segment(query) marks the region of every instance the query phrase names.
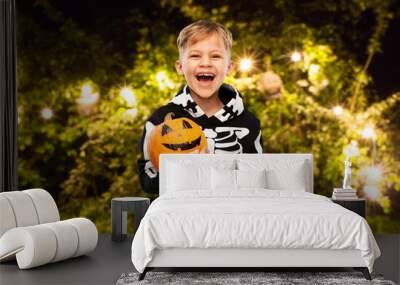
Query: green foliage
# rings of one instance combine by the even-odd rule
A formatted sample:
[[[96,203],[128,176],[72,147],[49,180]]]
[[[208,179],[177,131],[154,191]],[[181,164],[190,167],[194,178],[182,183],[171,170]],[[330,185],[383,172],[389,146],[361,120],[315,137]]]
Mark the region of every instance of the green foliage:
[[[133,27],[136,44],[128,57],[100,35],[86,32],[45,0],[36,1],[36,7],[47,16],[53,28],[47,29],[31,16],[20,14],[18,36],[19,170],[20,188],[41,187],[47,189],[56,197],[63,218],[85,216],[95,221],[99,231],[110,231],[110,202],[113,197],[128,196],[146,196],[139,184],[136,162],[139,156],[137,145],[142,133],[145,120],[155,109],[164,104],[184,85],[184,79],[176,74],[174,65],[177,58],[176,37],[183,26],[167,25],[165,19],[178,18],[187,23],[203,18],[219,21],[232,31],[234,38],[232,57],[237,66],[242,55],[252,56],[257,67],[246,74],[237,69],[225,80],[239,89],[247,106],[261,121],[265,152],[312,152],[314,156],[315,193],[330,196],[333,187],[340,187],[343,170],[343,149],[353,140],[358,142],[360,156],[353,158],[353,167],[360,196],[365,196],[364,187],[368,182],[362,174],[366,166],[381,165],[385,179],[379,181],[380,197],[369,201],[368,220],[376,232],[399,232],[400,218],[398,209],[400,188],[400,157],[394,146],[399,144],[399,94],[394,94],[386,100],[372,104],[366,98],[371,79],[366,72],[368,65],[360,66],[352,49],[346,49],[348,39],[341,31],[347,24],[353,29],[352,40],[359,39],[355,27],[366,11],[371,11],[377,20],[364,47],[367,55],[372,55],[380,50],[380,40],[392,16],[388,9],[390,2],[368,1],[308,1],[306,5],[299,1],[271,1],[265,4],[260,1],[216,5],[209,3],[201,5],[191,0],[162,1],[155,11],[159,20],[147,19],[137,10],[119,24]],[[269,69],[281,77],[284,86],[281,98],[274,98],[260,89],[260,75]],[[99,93],[99,101],[84,112],[78,103],[83,93],[82,88],[85,84],[91,86],[91,94]],[[373,147],[370,139],[363,139],[359,132],[367,125],[373,125],[378,133]],[[137,103],[129,103],[120,96],[120,88],[128,85],[132,90]],[[296,49],[302,52],[303,59],[296,63],[290,62],[290,52]],[[50,120],[41,118],[41,110],[47,107],[53,109],[54,115]],[[331,112],[335,105],[341,105],[345,111],[340,117]],[[327,16],[317,24],[312,21],[314,14]],[[333,19],[339,14],[343,20],[338,25]],[[269,5],[268,11],[262,10],[258,5]]]
[[[368,216],[367,220],[372,230],[375,234],[396,233],[400,233],[400,225],[398,221],[392,217],[384,215],[375,215],[373,216]]]

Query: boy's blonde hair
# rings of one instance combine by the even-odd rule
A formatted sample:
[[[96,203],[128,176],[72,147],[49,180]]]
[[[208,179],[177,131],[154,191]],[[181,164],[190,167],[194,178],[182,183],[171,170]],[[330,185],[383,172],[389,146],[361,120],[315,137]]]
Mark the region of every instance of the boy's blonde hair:
[[[222,39],[227,50],[229,54],[230,59],[232,44],[232,36],[231,32],[220,23],[204,20],[198,20],[182,29],[177,39],[177,45],[179,50],[179,54],[182,55],[184,51],[188,44],[194,44],[199,41],[213,34],[217,34]]]

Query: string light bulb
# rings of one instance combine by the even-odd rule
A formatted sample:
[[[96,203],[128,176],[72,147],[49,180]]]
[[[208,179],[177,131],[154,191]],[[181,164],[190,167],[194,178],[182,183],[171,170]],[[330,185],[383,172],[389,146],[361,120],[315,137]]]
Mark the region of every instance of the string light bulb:
[[[125,111],[125,115],[128,117],[132,118],[136,117],[137,113],[137,109],[135,108],[130,108],[132,109],[128,109]]]
[[[83,97],[82,95],[90,95],[92,92],[92,88],[90,84],[84,84],[82,87],[81,92],[81,97]]]
[[[46,107],[41,110],[41,117],[46,120],[50,120],[54,115],[54,113],[52,109]]]
[[[99,93],[94,93],[94,91],[91,85],[89,84],[84,84],[81,89],[81,93],[80,97],[76,99],[76,102],[78,106],[78,110],[80,114],[87,116],[91,114],[95,111],[96,105],[99,99]]]
[[[375,185],[365,185],[363,188],[363,190],[366,196],[371,200],[378,200],[380,193],[379,188]]]
[[[292,62],[298,62],[300,61],[302,57],[300,52],[296,51],[295,51],[291,53],[290,58]]]
[[[159,83],[165,80],[166,79],[166,75],[164,71],[159,71],[161,72],[158,72],[156,76],[157,80]]]
[[[98,101],[99,95],[98,93],[94,93],[90,94],[82,94],[81,97],[76,100],[79,105],[90,105],[94,104]]]
[[[311,64],[309,67],[309,73],[310,77],[315,78],[318,74],[320,70],[320,66],[316,64]]]
[[[368,166],[361,170],[362,173],[363,171],[366,177],[367,183],[368,184],[378,184],[382,181],[384,177],[383,175],[383,171],[382,167],[378,165],[373,165],[375,166]]]
[[[335,106],[332,110],[335,115],[339,117],[339,116],[343,115],[344,110],[343,109],[341,106]]]
[[[156,79],[158,83],[161,90],[164,90],[166,86],[167,87],[171,89],[174,89],[175,87],[174,82],[169,79],[164,71],[159,71],[156,75]]]
[[[247,58],[244,58],[240,60],[239,66],[240,70],[245,72],[250,70],[251,69],[253,65],[253,61],[251,59]]]
[[[126,87],[123,87],[120,91],[120,96],[123,97],[128,104],[130,106],[134,106],[136,104],[136,100],[135,96],[133,92],[130,88]]]
[[[374,165],[370,166],[364,167],[359,170],[359,176],[363,181],[365,184],[363,188],[363,190],[366,196],[370,199],[374,200],[378,200],[380,197],[380,185],[384,178],[384,171],[381,165]]]
[[[365,128],[361,130],[361,136],[367,139],[372,139],[373,141],[376,137],[376,133],[373,127],[374,126],[366,126]]]

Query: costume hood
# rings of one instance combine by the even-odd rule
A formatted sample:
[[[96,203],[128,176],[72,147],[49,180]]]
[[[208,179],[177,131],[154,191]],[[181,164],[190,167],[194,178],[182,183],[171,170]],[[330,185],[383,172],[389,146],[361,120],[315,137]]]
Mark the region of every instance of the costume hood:
[[[232,86],[228,84],[223,83],[218,91],[219,98],[224,105],[225,106],[218,111],[212,116],[222,122],[225,122],[235,118],[238,116],[244,111],[244,107],[242,97],[238,91]],[[185,87],[180,91],[171,99],[169,103],[181,106],[184,110],[188,112],[192,117],[197,118],[205,115],[204,111],[197,105],[193,99],[190,94],[189,86],[185,84]]]

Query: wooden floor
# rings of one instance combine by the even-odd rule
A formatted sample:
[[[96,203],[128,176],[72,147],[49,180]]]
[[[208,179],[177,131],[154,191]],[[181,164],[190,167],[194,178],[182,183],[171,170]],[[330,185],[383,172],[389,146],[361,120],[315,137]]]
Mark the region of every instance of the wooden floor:
[[[106,234],[100,234],[98,245],[95,251],[88,255],[43,266],[27,270],[19,270],[17,266],[16,262],[11,262],[0,264],[0,285],[17,284],[115,284],[122,273],[135,271],[130,258],[130,252],[132,237],[123,242],[117,243],[111,241],[110,235]],[[380,273],[384,275],[385,279],[391,280],[398,284],[400,283],[400,234],[388,235],[377,236],[376,239],[382,252],[382,256],[375,262],[374,273]]]

